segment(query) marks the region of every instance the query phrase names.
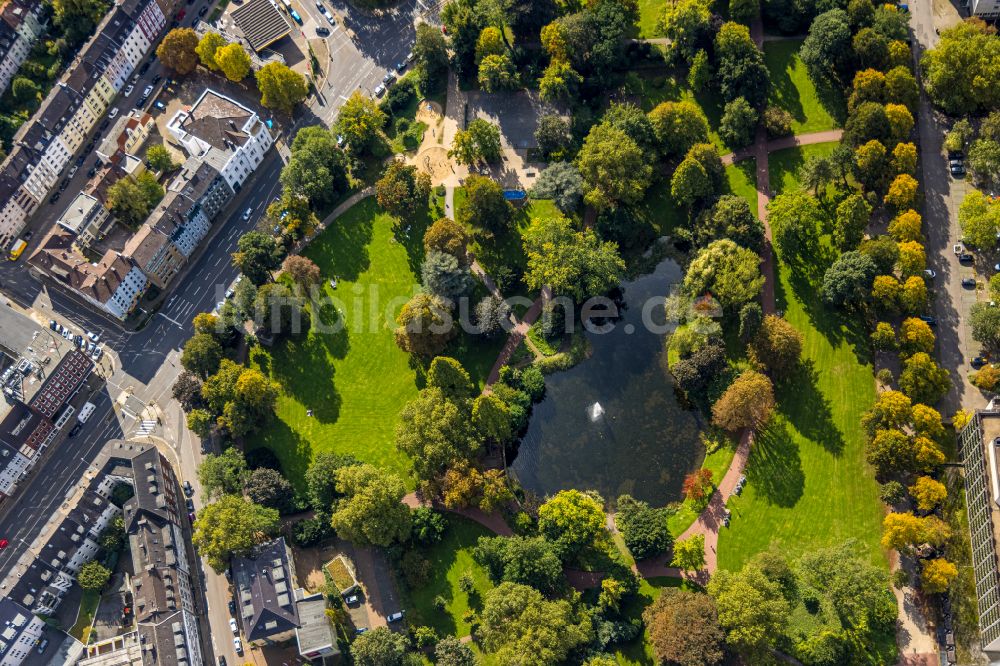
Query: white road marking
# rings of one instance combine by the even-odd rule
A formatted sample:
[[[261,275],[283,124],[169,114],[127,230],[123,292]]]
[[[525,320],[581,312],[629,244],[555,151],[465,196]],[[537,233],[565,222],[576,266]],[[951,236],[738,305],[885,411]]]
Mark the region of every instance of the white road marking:
[[[161,312],[160,315],[172,323],[183,329],[184,327],[181,323],[173,319],[172,319],[165,314]]]

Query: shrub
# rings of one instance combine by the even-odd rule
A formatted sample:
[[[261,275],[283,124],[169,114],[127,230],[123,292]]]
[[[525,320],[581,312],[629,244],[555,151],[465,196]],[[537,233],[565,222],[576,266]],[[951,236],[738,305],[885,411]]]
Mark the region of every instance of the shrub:
[[[411,550],[403,555],[401,562],[401,571],[407,584],[412,588],[416,588],[421,586],[427,582],[431,569],[431,562],[418,552]]]
[[[974,385],[982,390],[992,392],[996,391],[998,383],[1000,383],[1000,371],[994,365],[990,364],[983,367],[977,372],[973,373],[970,377],[970,380]]]
[[[792,132],[792,126],[793,118],[789,112],[779,107],[771,106],[764,111],[764,122],[769,136],[775,138],[790,135]]]
[[[900,502],[905,495],[905,488],[899,481],[889,481],[880,485],[879,494],[880,498],[885,504],[894,505]]]

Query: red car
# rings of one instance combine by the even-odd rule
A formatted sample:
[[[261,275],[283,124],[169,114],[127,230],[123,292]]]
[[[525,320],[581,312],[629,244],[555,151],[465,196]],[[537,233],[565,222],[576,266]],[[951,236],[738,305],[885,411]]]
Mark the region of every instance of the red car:
[[[0,539],[0,549],[3,549],[7,547],[9,543],[7,539]]]
[[[182,8],[176,15],[175,18],[178,21],[182,21],[186,14],[186,10]]]

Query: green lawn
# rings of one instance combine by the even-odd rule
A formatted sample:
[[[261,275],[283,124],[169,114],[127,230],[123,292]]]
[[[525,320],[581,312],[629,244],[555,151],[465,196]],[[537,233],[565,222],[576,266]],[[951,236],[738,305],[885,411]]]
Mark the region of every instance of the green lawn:
[[[752,211],[757,212],[756,167],[756,161],[753,157],[728,166],[725,168],[730,193],[744,198],[749,204]]]
[[[648,112],[661,103],[667,101],[677,101],[686,100],[696,102],[705,114],[710,126],[709,139],[724,154],[731,151],[724,143],[717,133],[723,111],[724,104],[714,90],[708,89],[696,92],[691,91],[686,80],[686,71],[672,70],[672,73],[665,75],[641,75],[637,73],[629,73],[626,78],[625,85],[626,92],[631,96],[636,98],[636,103],[644,110]]]
[[[778,413],[771,426],[757,437],[746,472],[749,481],[742,496],[731,498],[732,524],[720,533],[718,552],[720,567],[733,570],[742,566],[751,556],[775,543],[790,557],[854,537],[861,541],[873,561],[885,567],[886,561],[878,543],[883,512],[874,478],[864,459],[864,437],[859,425],[861,416],[872,404],[875,396],[872,366],[867,356],[868,342],[860,321],[823,307],[814,296],[818,285],[779,262],[776,290],[777,307],[804,336],[802,370],[777,387]],[[795,170],[808,154],[832,150],[833,143],[779,152],[771,158],[771,186],[776,193],[795,184]]]
[[[92,590],[82,590],[82,597],[81,604],[77,620],[73,627],[69,630],[69,634],[82,642],[87,643],[94,616],[99,606],[101,595],[100,591]]]
[[[821,157],[830,155],[837,146],[839,142],[826,142],[782,150],[771,153],[768,160],[769,170],[769,183],[772,192],[776,194],[799,186],[798,173],[800,167],[811,157]]]
[[[818,91],[798,54],[803,40],[784,39],[777,41],[769,41],[764,44],[765,61],[771,75],[772,85],[769,102],[787,110],[793,117],[792,129],[795,135],[839,128],[846,114],[846,109],[842,95],[834,91]]]
[[[282,388],[272,421],[248,443],[248,449],[266,445],[275,452],[287,477],[299,487],[312,456],[321,451],[348,453],[402,475],[412,488],[408,460],[394,449],[394,429],[400,408],[417,394],[417,376],[408,355],[397,347],[393,337],[395,315],[418,286],[417,270],[422,252],[423,219],[414,223],[408,238],[394,233],[394,218],[378,211],[374,198],[367,198],[349,211],[311,242],[304,254],[317,263],[323,272],[324,288],[331,297],[338,299],[347,324],[337,333],[318,333],[315,326],[305,337],[280,342],[265,358],[265,368]],[[334,291],[326,280],[337,275],[338,288]]]
[[[425,555],[431,563],[430,581],[416,589],[409,589],[401,584],[403,603],[407,610],[409,623],[413,626],[426,625],[433,627],[440,636],[454,635],[460,638],[470,634],[470,626],[462,617],[469,608],[479,608],[483,596],[493,587],[486,570],[473,560],[471,552],[480,536],[492,536],[491,532],[477,523],[461,517],[445,514],[449,526],[442,542],[426,550]],[[459,580],[466,571],[471,573],[475,582],[475,588],[472,595],[460,590]],[[440,611],[434,605],[434,598],[440,595],[447,601],[446,610]]]
[[[662,14],[666,4],[665,0],[638,0],[639,13],[638,30],[637,38],[648,39],[662,37],[657,28],[657,24]]]

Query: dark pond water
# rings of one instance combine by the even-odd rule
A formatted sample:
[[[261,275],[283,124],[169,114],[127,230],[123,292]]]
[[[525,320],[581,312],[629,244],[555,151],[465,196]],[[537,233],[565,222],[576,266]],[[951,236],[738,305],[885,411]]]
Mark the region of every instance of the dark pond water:
[[[564,489],[597,490],[607,501],[625,493],[659,506],[680,499],[683,477],[702,462],[703,448],[699,441],[699,424],[694,412],[682,408],[675,394],[673,380],[666,368],[663,332],[651,332],[643,323],[642,305],[653,298],[656,305],[650,310],[653,322],[663,324],[663,298],[681,279],[681,270],[675,262],[666,259],[650,274],[623,285],[624,313],[608,334],[587,333],[594,354],[570,370],[547,376],[547,397],[535,406],[529,429],[510,468],[525,488],[544,496]],[[594,403],[600,404],[604,414],[594,415]]]

